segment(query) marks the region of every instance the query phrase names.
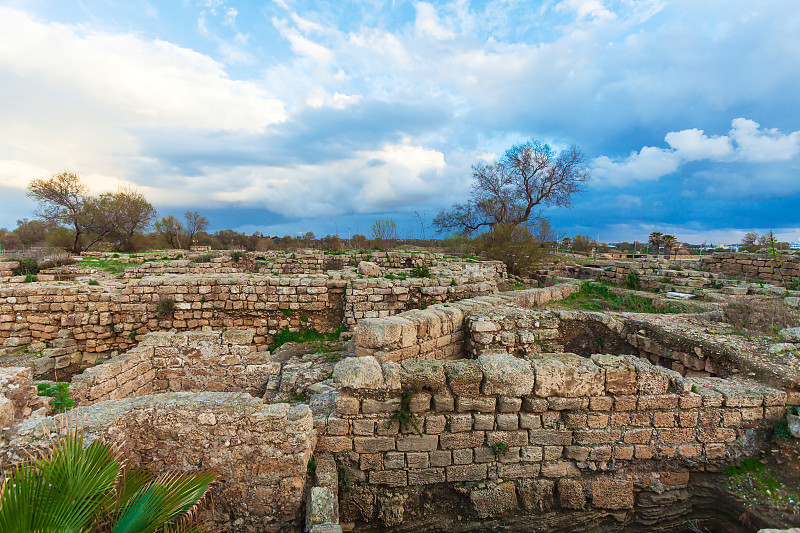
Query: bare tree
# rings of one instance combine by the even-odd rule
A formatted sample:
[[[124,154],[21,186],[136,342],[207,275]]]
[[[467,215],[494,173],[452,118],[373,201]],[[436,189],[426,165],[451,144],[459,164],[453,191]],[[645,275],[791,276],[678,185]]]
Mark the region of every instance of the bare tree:
[[[396,222],[390,218],[384,219],[376,219],[373,223],[371,227],[373,238],[378,246],[381,248],[391,247],[396,239],[398,238]]]
[[[582,190],[583,184],[590,179],[590,172],[585,163],[585,155],[575,146],[557,153],[550,147],[537,141],[530,141],[510,148],[500,160],[492,164],[478,163],[472,167],[474,180],[470,199],[464,204],[456,204],[448,211],[441,211],[432,222],[439,232],[456,231],[471,234],[482,228],[490,229],[499,224],[515,226],[525,223],[538,214],[534,209],[551,206],[570,206],[573,195]]]
[[[174,248],[181,248],[181,235],[183,231],[183,225],[177,218],[171,215],[162,217],[163,218],[155,223],[156,230],[163,235],[168,244]]]
[[[198,211],[186,211],[185,215],[187,238],[187,244],[190,249],[194,241],[194,238],[197,233],[204,231],[209,227],[209,221],[205,216],[201,216]]]
[[[75,253],[81,253],[81,246],[80,242],[83,231],[81,221],[84,205],[87,199],[88,189],[76,174],[67,171],[52,175],[49,179],[34,179],[28,186],[28,195],[36,200],[39,204],[36,214],[44,220],[53,224],[64,224],[73,228],[74,236],[72,240],[71,251]]]
[[[117,226],[114,232],[119,240],[120,250],[127,252],[135,251],[134,237],[143,232],[151,226],[157,214],[155,208],[140,192],[130,189],[121,189],[112,194],[111,200],[117,215]]]

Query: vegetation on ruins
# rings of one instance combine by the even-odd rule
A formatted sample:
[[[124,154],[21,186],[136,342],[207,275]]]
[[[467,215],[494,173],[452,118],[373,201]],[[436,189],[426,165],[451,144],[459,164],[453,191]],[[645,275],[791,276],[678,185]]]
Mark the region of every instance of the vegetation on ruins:
[[[65,412],[74,406],[74,402],[69,393],[69,383],[58,383],[50,384],[42,383],[37,385],[37,394],[40,396],[47,396],[53,399],[49,402],[54,408],[54,413],[60,413]]]
[[[733,328],[733,333],[740,334],[763,334],[774,335],[781,329],[795,325],[800,321],[800,312],[789,307],[783,300],[765,299],[752,299],[742,297],[730,299],[723,309],[723,320]]]
[[[641,313],[667,314],[683,313],[687,312],[686,306],[670,303],[658,304],[654,299],[642,295],[629,293],[616,295],[612,292],[609,284],[598,282],[587,281],[582,283],[580,291],[569,296],[557,304],[560,307],[580,309],[592,311],[621,311]]]
[[[289,342],[304,343],[314,343],[319,344],[322,349],[330,348],[326,344],[332,343],[338,340],[341,333],[348,331],[344,325],[330,333],[319,333],[316,329],[305,327],[299,330],[293,331],[287,326],[273,336],[273,341],[269,348],[270,352]]]
[[[398,422],[402,431],[404,431],[411,427],[422,437],[422,432],[417,423],[417,417],[411,410],[411,401],[416,391],[412,390],[406,390],[401,393],[400,398],[400,404],[398,410],[393,413],[386,425],[387,428],[391,427],[392,423]]]
[[[496,442],[491,445],[492,451],[494,455],[498,457],[503,456],[507,454],[510,448],[508,444],[504,442]]]
[[[161,475],[156,477],[142,470],[130,468],[112,447],[97,440],[85,447],[83,431],[72,430],[53,442],[51,449],[41,459],[24,461],[14,468],[4,482],[0,496],[0,531],[7,533],[20,533],[34,531],[103,531],[139,533],[182,530],[201,531],[201,527],[191,523],[198,505],[217,476],[208,472],[184,475]]]

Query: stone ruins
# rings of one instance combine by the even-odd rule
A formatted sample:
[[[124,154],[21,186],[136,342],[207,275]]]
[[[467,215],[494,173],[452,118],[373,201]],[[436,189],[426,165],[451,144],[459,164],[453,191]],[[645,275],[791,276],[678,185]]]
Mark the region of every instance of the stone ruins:
[[[800,328],[780,330],[780,341],[717,332],[721,307],[742,297],[797,309],[800,262],[787,259],[778,272],[771,260],[743,254],[721,254],[682,264],[661,260],[552,265],[522,283],[507,277],[503,264],[426,252],[325,253],[311,250],[293,253],[161,252],[122,258],[134,265],[113,274],[85,264],[116,259],[110,254],[86,254],[77,264],[40,273],[35,282],[12,274],[14,262],[0,262],[0,467],[3,471],[49,444],[52,436],[67,427],[63,417],[77,416],[88,438],[117,444],[132,464],[158,472],[212,470],[219,474],[207,518],[220,531],[260,532],[413,531],[746,531],[799,524],[789,513],[767,516],[744,506],[720,479],[722,470],[768,449],[773,427],[786,416],[786,405],[800,405]],[[572,309],[561,304],[585,289],[584,280],[608,280],[610,294],[635,294],[652,306],[675,306],[674,313]],[[67,382],[75,406],[69,414],[55,414],[49,398],[37,395],[37,383]],[[309,330],[327,334],[330,341],[272,347],[280,336]],[[621,287],[635,275],[636,290]]]

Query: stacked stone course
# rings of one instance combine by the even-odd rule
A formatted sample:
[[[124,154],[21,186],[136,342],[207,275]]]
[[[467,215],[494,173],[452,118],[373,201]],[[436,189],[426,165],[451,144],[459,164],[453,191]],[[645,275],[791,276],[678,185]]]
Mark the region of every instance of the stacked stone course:
[[[755,425],[783,417],[786,394],[754,382],[723,380],[715,378],[682,378],[679,374],[631,356],[596,355],[589,359],[572,354],[541,354],[526,360],[503,354],[483,354],[476,360],[446,361],[413,359],[381,364],[371,355],[338,364],[333,377],[342,387],[334,412],[321,426],[317,452],[331,452],[360,469],[369,485],[400,487],[447,482],[514,480],[524,478],[577,478],[595,472],[626,474],[657,463],[689,471],[718,471],[731,461],[754,451],[750,447]],[[402,391],[412,391],[407,407],[414,420],[402,428],[398,420]]]
[[[77,416],[85,435],[84,442],[100,439],[115,446],[133,465],[159,475],[172,471],[189,472],[212,470],[220,476],[213,488],[213,520],[220,531],[266,531],[293,530],[299,526],[308,464],[314,445],[312,413],[307,405],[267,404],[247,394],[206,392],[196,393],[179,392],[104,401],[78,411]],[[22,422],[0,454],[0,472],[7,472],[11,465],[24,459],[37,448],[46,448],[50,442],[50,435],[75,425],[63,415],[55,417],[29,419]]]
[[[504,304],[541,305],[564,298],[580,289],[577,285],[566,284],[538,289],[531,289],[465,299],[451,303],[433,305],[423,310],[408,311],[392,317],[375,319],[365,319],[359,322],[355,330],[356,356],[373,355],[382,362],[391,361],[397,362],[410,358],[450,359],[463,357],[465,353],[465,343],[469,333],[468,315],[478,310]]]
[[[766,255],[738,253],[716,253],[701,259],[701,263],[711,272],[737,278],[758,279],[788,286],[794,280],[800,280],[800,256],[792,255],[774,257]]]
[[[260,396],[266,383],[280,372],[280,364],[271,362],[269,352],[256,352],[252,342],[254,335],[252,331],[225,331],[227,332],[152,333],[144,336],[139,346],[103,364],[90,368],[71,380],[70,392],[77,406],[90,405],[102,401],[133,397],[164,392],[246,392],[255,396]]]

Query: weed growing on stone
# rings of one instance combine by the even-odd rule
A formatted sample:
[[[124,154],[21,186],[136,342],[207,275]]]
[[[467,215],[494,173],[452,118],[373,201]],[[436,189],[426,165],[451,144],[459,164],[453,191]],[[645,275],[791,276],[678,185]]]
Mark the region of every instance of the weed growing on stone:
[[[428,266],[423,265],[419,265],[410,270],[409,276],[413,278],[427,278],[431,277],[430,274],[430,270]]]
[[[91,259],[84,259],[81,261],[81,265],[87,267],[105,271],[110,274],[120,274],[125,271],[126,268],[138,266],[136,263],[132,263],[122,262],[118,260],[110,259],[111,260],[103,259],[97,259],[93,258]]]
[[[509,449],[509,445],[504,442],[494,442],[491,447],[493,454],[497,457],[503,456],[508,453]]]
[[[317,343],[321,344],[330,343],[338,340],[340,334],[346,331],[346,327],[342,326],[331,333],[321,333],[312,328],[304,328],[298,331],[292,331],[287,327],[274,335],[272,344],[269,348],[270,351],[273,351],[282,345],[289,342],[306,343]]]
[[[652,299],[634,294],[614,295],[607,285],[593,282],[584,282],[581,286],[581,290],[565,299],[560,303],[567,308],[575,308],[593,311],[626,311],[630,312],[662,314],[669,313],[684,313],[688,311],[680,306],[672,304],[658,306],[654,304]]]
[[[88,285],[93,286],[97,286],[100,284],[99,281],[95,280],[89,280],[87,283]]]
[[[159,319],[172,318],[175,310],[175,304],[174,300],[166,298],[159,301],[157,307],[157,315]]]
[[[415,414],[410,411],[410,403],[415,391],[408,390],[410,391],[402,391],[400,398],[400,406],[399,410],[392,414],[387,424],[387,428],[391,426],[394,421],[399,422],[401,429],[405,430],[409,425],[413,427],[418,434],[422,436],[421,430],[417,424],[417,418]]]
[[[307,475],[311,476],[315,474],[318,462],[316,459],[312,459],[308,462],[307,467]]]
[[[348,495],[352,487],[352,477],[349,470],[342,466],[337,466],[338,483],[340,495]]]
[[[49,405],[53,405],[55,413],[61,413],[65,412],[74,406],[74,400],[70,397],[69,388],[69,383],[57,383],[50,385],[43,383],[37,385],[37,392],[38,396],[48,396],[52,398]]]

